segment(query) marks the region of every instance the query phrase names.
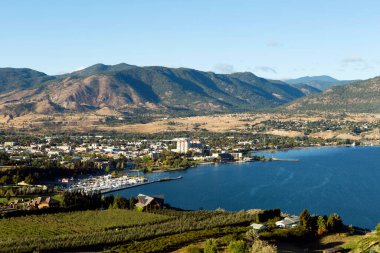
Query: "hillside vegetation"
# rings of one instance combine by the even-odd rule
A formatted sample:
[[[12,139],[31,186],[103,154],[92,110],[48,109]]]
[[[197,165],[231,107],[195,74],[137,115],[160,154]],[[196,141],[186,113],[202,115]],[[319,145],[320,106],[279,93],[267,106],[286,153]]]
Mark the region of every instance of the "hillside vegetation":
[[[159,214],[113,209],[102,211],[90,211],[52,214],[12,218],[0,220],[0,252],[31,252],[36,251],[49,252],[59,250],[77,249],[92,250],[102,250],[107,247],[124,243],[124,244],[163,236],[179,234],[194,231],[193,236],[203,237],[227,234],[239,230],[239,226],[244,230],[255,217],[244,212],[234,213],[203,211],[180,212],[176,211],[164,211]],[[195,231],[204,231],[199,234]]]
[[[250,111],[272,108],[319,91],[306,85],[298,87],[279,81],[273,81],[258,77],[249,72],[229,74],[218,74],[183,68],[149,67],[139,67],[127,64],[109,65],[97,64],[88,68],[68,74],[56,76],[48,76],[42,73],[30,70],[8,69],[0,69],[0,86],[7,87],[0,92],[0,112],[14,116],[30,113],[77,112],[93,111],[105,108],[113,109],[123,113],[168,113],[180,115],[199,114],[205,114],[213,112],[227,112]]]
[[[329,76],[323,75],[321,76],[307,76],[299,78],[286,80],[285,82],[289,84],[296,85],[304,84],[317,89],[323,91],[333,86],[349,84],[355,81],[345,80],[339,80],[331,77]]]
[[[327,90],[320,94],[316,94],[309,97],[302,98],[289,104],[284,107],[286,110],[297,111],[313,110],[320,111],[331,111],[373,113],[380,113],[380,77],[376,77],[371,79],[342,86],[335,86]]]

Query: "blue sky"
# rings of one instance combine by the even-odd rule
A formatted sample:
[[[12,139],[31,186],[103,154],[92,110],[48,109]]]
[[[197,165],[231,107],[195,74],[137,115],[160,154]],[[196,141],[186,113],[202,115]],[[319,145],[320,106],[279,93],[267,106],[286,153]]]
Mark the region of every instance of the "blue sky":
[[[276,79],[292,78],[301,76],[326,74],[341,79],[364,79],[380,75],[380,1],[376,0],[253,0],[249,1],[237,0],[190,0],[121,0],[93,1],[85,0],[66,1],[36,0],[0,1],[0,67],[27,67],[39,70],[49,74],[56,74],[73,71],[97,63],[114,64],[122,62],[143,66],[160,65],[171,67],[186,67],[221,73],[244,71],[250,71],[260,76]]]

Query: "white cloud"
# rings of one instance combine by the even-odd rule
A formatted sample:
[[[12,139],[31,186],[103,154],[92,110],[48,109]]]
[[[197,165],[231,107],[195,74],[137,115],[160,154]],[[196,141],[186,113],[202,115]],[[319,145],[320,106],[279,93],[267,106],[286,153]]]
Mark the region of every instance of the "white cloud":
[[[266,43],[266,46],[269,47],[274,47],[272,48],[280,47],[283,45],[277,41],[270,41]]]
[[[235,70],[235,69],[233,65],[221,63],[219,63],[213,66],[215,67],[213,68],[215,72],[220,73],[226,74],[230,74],[236,71]]]
[[[87,67],[81,66],[77,68],[73,71],[73,72],[82,70],[86,68]]]
[[[70,73],[82,70],[86,68],[86,67],[81,66],[79,67],[78,67],[73,70],[61,71],[55,74],[57,75],[61,75]]]
[[[366,62],[363,58],[359,57],[348,57],[343,59],[342,58],[342,62],[343,64],[358,63],[364,63]]]
[[[369,62],[361,57],[348,57],[341,60],[341,69],[346,69],[348,68],[360,71],[368,70],[373,68]]]
[[[277,74],[277,72],[275,68],[274,67],[264,66],[255,66],[253,69],[254,72],[263,72],[268,73]]]

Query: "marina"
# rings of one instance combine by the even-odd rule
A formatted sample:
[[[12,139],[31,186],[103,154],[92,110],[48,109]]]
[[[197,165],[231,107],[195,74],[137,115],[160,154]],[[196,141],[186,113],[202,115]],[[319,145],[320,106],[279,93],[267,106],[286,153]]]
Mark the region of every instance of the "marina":
[[[111,174],[107,175],[87,178],[78,180],[77,182],[73,183],[69,186],[69,191],[83,190],[83,191],[88,193],[91,192],[99,191],[103,194],[117,191],[130,188],[141,186],[149,184],[162,182],[182,179],[182,176],[174,177],[176,178],[167,177],[154,180],[148,180],[146,177],[127,175],[123,175],[119,177],[114,177]]]

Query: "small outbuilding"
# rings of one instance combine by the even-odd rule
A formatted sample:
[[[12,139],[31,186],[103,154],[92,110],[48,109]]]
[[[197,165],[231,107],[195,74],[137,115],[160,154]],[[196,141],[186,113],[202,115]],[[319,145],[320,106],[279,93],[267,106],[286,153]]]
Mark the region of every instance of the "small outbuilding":
[[[277,227],[284,228],[289,228],[298,226],[299,222],[299,217],[297,216],[289,216],[291,217],[286,217],[282,220],[275,223]]]
[[[251,226],[253,230],[257,231],[261,231],[265,229],[266,227],[265,225],[256,223],[253,223],[249,226]]]
[[[143,211],[144,210],[155,209],[159,209],[163,208],[164,202],[164,196],[162,195],[156,195],[150,196],[142,194],[139,194],[137,197],[137,202],[135,205],[138,209]]]

